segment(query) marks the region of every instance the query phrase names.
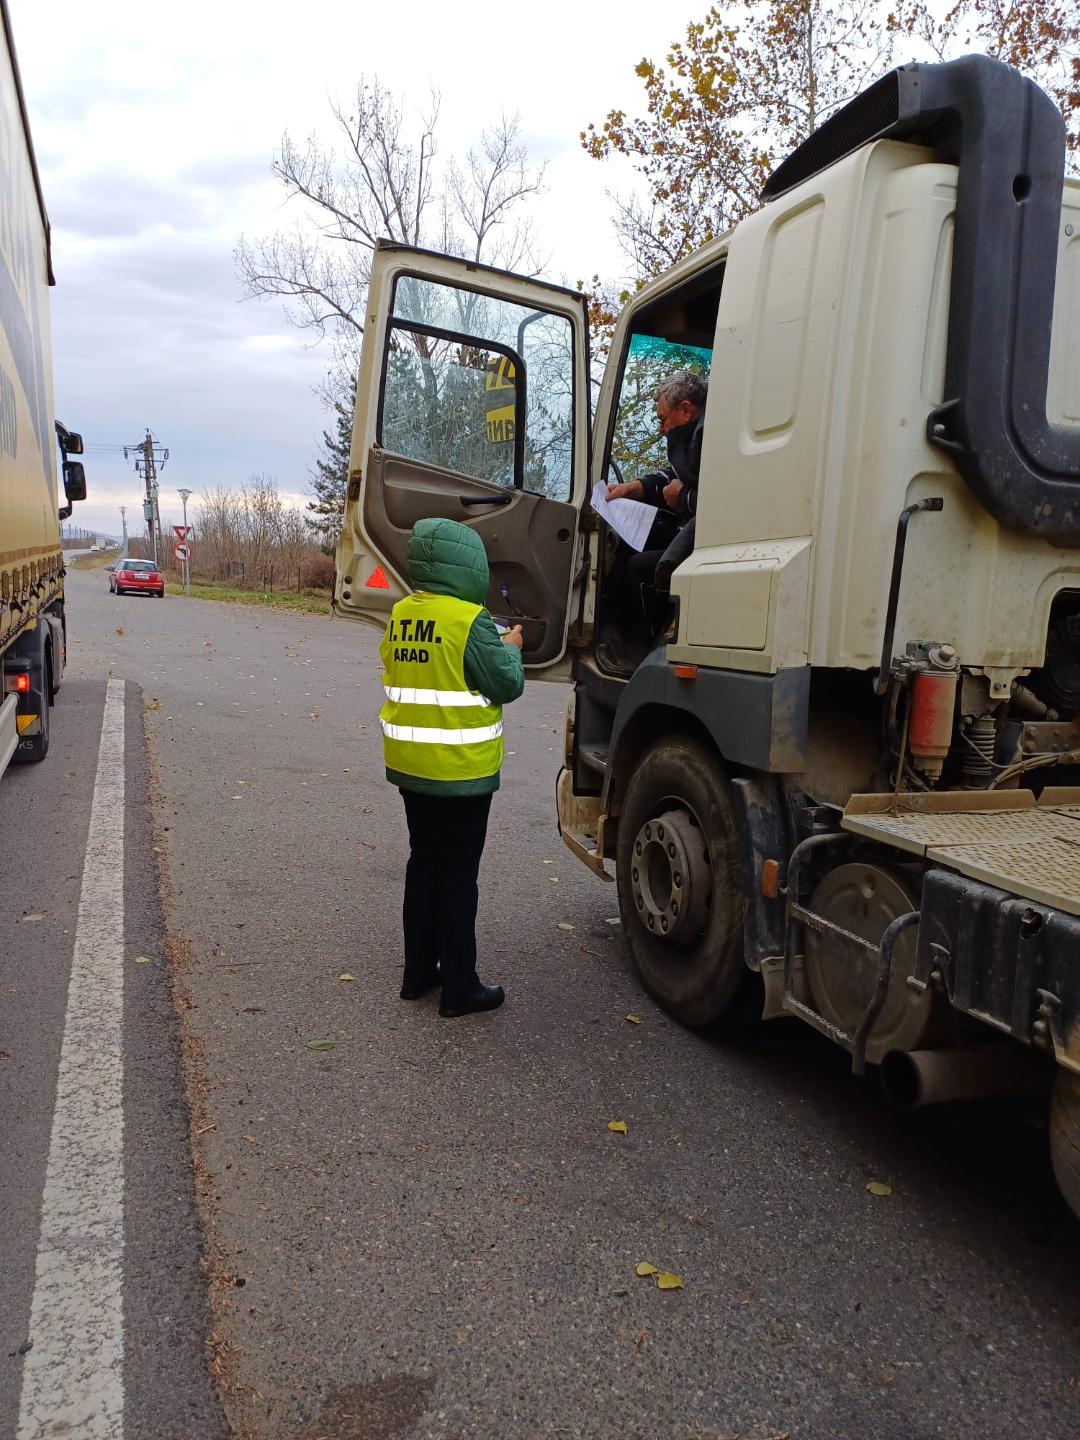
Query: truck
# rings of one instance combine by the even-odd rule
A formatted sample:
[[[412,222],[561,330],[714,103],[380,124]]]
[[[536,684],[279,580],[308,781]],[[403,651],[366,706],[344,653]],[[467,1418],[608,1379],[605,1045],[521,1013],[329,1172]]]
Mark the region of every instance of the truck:
[[[571,682],[561,770],[552,777],[564,845],[602,881],[615,882],[623,934],[642,983],[663,1009],[691,1028],[796,1018],[848,1052],[856,1074],[877,1066],[888,1094],[905,1106],[998,1093],[1049,1094],[1051,1159],[1066,1202],[1080,1212],[1080,183],[1066,177],[1063,116],[1035,82],[985,55],[892,70],[824,123],[771,174],[757,211],[638,291],[620,314],[592,410],[589,328],[581,294],[446,256],[380,243],[372,267],[334,599],[335,613],[380,624],[407,589],[405,551],[412,523],[432,514],[461,521],[482,535],[491,563],[491,613],[522,625],[528,675]],[[626,549],[589,504],[593,487],[656,468],[654,398],[658,381],[686,369],[708,379],[693,552],[674,573],[669,623],[627,594]]]
[[[48,298],[48,287],[55,283],[51,263],[50,229],[33,148],[6,0],[0,0],[4,52],[0,58],[0,216],[0,623],[0,775],[10,763],[42,761],[49,749],[49,712],[62,679],[66,655],[64,573],[60,523],[87,494],[83,463],[69,457],[83,453],[82,438],[54,420]],[[58,506],[58,470],[62,478],[66,504]]]

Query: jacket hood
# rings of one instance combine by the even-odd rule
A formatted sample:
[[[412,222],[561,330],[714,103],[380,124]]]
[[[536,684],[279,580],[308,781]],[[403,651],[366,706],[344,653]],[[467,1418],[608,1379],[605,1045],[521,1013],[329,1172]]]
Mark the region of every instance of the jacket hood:
[[[483,542],[475,532],[459,522],[438,518],[419,520],[413,527],[407,547],[407,563],[409,578],[413,588],[435,594],[452,596],[479,605],[485,604],[489,581],[489,565]]]

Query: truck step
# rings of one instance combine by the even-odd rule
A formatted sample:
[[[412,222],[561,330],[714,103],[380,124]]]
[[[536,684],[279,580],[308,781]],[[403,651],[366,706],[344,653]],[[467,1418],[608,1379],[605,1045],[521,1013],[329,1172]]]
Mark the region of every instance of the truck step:
[[[578,750],[578,756],[582,765],[602,775],[606,773],[608,761],[609,751],[607,746],[580,746]]]

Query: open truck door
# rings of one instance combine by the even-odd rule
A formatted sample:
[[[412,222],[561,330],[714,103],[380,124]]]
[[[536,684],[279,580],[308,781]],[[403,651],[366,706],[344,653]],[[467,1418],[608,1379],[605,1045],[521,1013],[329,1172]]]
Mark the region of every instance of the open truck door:
[[[562,671],[575,588],[585,583],[577,562],[580,507],[588,485],[589,414],[587,313],[584,297],[569,290],[441,255],[380,241],[374,254],[353,425],[348,496],[336,563],[334,613],[383,625],[394,603],[409,592],[405,551],[413,524],[425,517],[452,518],[477,531],[486,546],[492,576],[486,604],[497,621],[523,627],[523,660],[532,673]]]

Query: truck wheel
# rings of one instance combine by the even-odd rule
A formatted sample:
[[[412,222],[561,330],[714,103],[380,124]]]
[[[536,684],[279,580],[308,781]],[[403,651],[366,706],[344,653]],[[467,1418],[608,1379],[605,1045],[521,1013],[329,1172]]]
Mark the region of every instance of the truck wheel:
[[[1071,1210],[1080,1218],[1080,1074],[1059,1066],[1052,1094],[1050,1120],[1050,1143],[1053,1168],[1060,1189]]]
[[[755,1006],[760,1018],[760,979],[744,962],[742,896],[740,885],[740,840],[726,779],[714,755],[694,739],[680,737],[657,742],[641,757],[628,785],[620,818],[616,865],[622,927],[642,982],[661,1007],[682,1023],[695,1027],[749,1019]]]

